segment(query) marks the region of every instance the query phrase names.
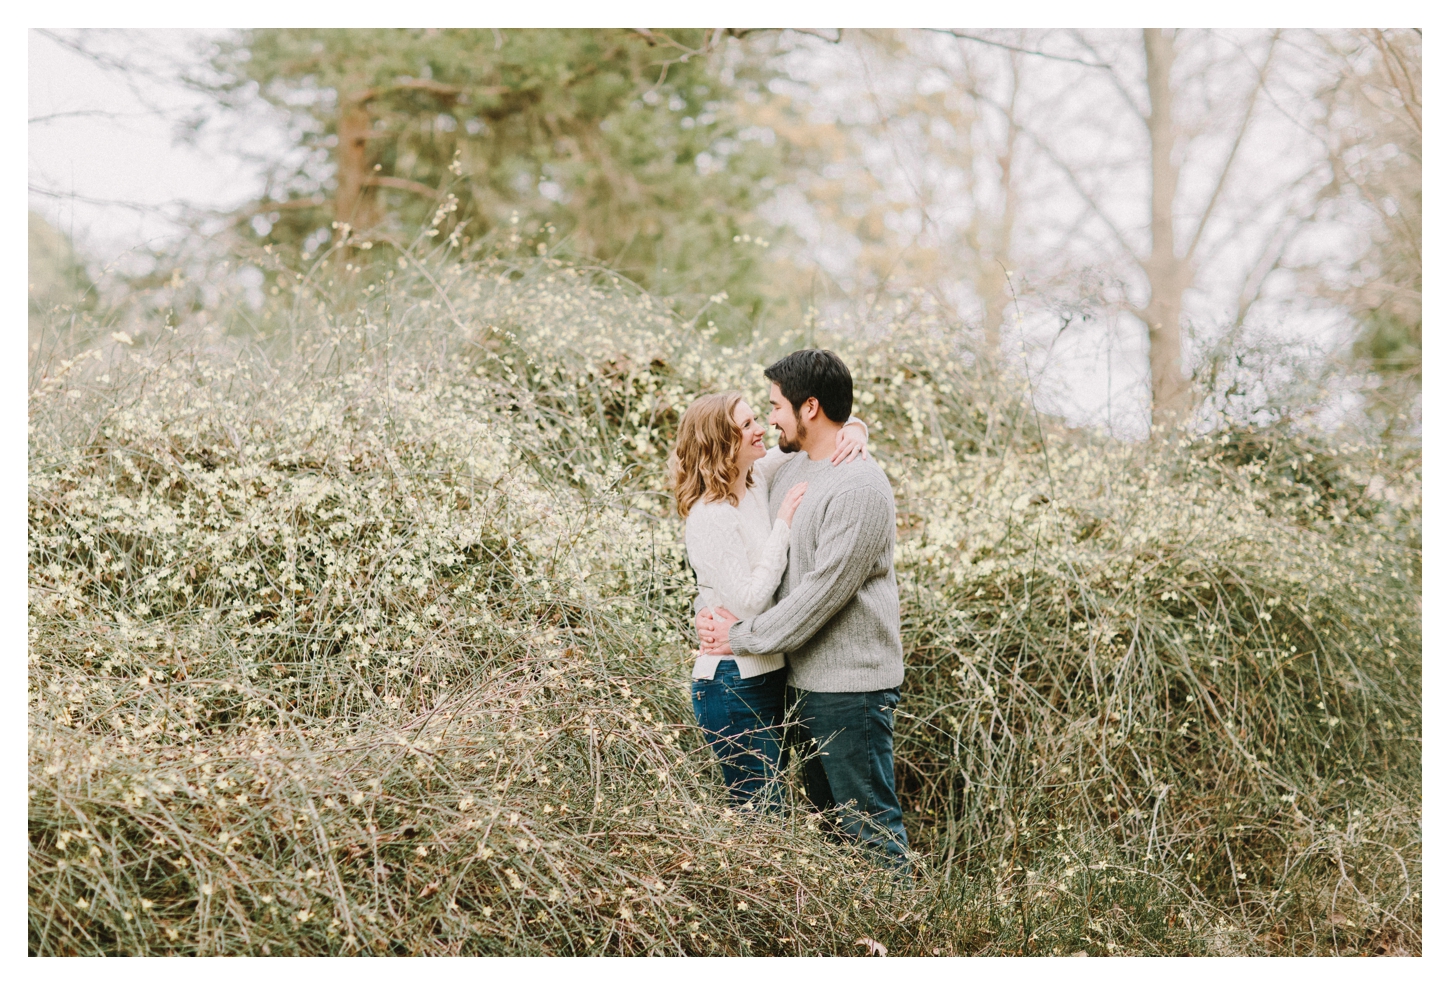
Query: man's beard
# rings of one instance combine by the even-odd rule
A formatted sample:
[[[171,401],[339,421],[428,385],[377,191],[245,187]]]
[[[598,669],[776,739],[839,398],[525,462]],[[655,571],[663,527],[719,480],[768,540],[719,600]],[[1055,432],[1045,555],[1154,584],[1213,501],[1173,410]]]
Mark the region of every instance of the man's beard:
[[[797,414],[795,418],[796,426],[794,439],[787,439],[783,432],[778,442],[778,447],[782,452],[789,453],[800,451],[807,436],[807,427]]]

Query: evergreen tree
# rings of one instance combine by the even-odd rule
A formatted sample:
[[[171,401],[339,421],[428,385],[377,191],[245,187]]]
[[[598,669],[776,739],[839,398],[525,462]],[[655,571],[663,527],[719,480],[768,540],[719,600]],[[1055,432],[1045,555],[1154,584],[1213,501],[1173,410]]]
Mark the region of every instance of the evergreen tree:
[[[345,222],[360,232],[382,229],[404,234],[427,225],[440,207],[449,212],[439,231],[446,236],[460,223],[459,243],[501,230],[503,241],[537,253],[556,247],[600,260],[655,291],[693,303],[722,290],[752,320],[762,313],[762,230],[751,212],[767,193],[778,162],[774,146],[755,138],[740,110],[742,96],[766,84],[771,70],[745,48],[737,31],[280,29],[246,31],[219,48],[212,63],[224,78],[217,91],[229,103],[259,96],[283,113],[302,153],[275,166],[268,195],[253,207],[252,231],[268,241],[311,248],[330,237],[333,222]]]

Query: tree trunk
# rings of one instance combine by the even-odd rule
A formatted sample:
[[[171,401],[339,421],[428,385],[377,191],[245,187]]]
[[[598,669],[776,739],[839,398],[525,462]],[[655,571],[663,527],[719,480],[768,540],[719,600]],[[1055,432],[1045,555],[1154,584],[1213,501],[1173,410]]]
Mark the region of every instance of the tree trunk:
[[[369,186],[370,171],[366,144],[372,135],[370,115],[365,107],[370,92],[357,96],[347,96],[339,92],[339,113],[337,127],[337,187],[334,214],[335,220],[340,223],[347,223],[356,230],[370,229],[377,222],[375,194]]]
[[[1021,130],[1016,113],[1016,103],[1019,91],[1019,80],[1016,57],[1012,61],[1012,86],[1005,113],[1007,127],[1005,145],[997,160],[1000,171],[1000,186],[1003,197],[1002,210],[994,232],[991,257],[984,258],[979,255],[977,288],[984,305],[984,359],[990,365],[996,363],[1000,356],[1001,340],[1008,300],[1006,272],[1012,269],[1011,254],[1018,201],[1013,172],[1015,149]]]
[[[1181,421],[1192,407],[1192,393],[1182,365],[1181,311],[1183,294],[1192,279],[1189,261],[1178,255],[1174,240],[1173,210],[1180,170],[1172,155],[1177,134],[1172,113],[1173,94],[1170,77],[1174,54],[1172,38],[1160,29],[1147,29],[1143,31],[1150,112],[1147,120],[1151,158],[1151,254],[1142,266],[1149,282],[1150,297],[1146,307],[1134,312],[1148,327],[1152,399],[1152,424],[1170,427]]]
[[[979,355],[984,366],[994,366],[1000,357],[1002,329],[1006,305],[1006,285],[1003,270],[998,265],[995,257],[982,256],[976,279],[976,289],[983,302],[983,335],[982,350]]]

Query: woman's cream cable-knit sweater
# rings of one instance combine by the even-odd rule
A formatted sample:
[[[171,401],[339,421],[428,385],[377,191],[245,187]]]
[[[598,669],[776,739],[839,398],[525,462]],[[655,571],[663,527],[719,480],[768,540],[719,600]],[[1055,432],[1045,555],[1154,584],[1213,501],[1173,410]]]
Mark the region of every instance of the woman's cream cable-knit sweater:
[[[769,503],[770,484],[776,472],[796,455],[773,448],[753,466],[754,481],[737,507],[725,501],[698,501],[685,520],[685,539],[689,561],[695,571],[699,592],[694,611],[718,605],[744,620],[763,613],[774,604],[776,591],[788,562],[790,527],[782,520],[772,518]],[[784,667],[782,653],[760,655],[736,655],[735,659],[741,678],[755,677]],[[701,653],[692,670],[693,679],[712,679],[721,657]],[[865,423],[852,416],[847,423]]]
[[[700,606],[722,606],[743,619],[762,613],[774,603],[776,589],[787,564],[790,529],[784,520],[771,520],[768,501],[769,477],[791,456],[773,448],[753,466],[754,481],[736,507],[725,501],[700,501],[691,510],[685,521],[685,539],[688,556],[697,578]],[[783,655],[776,654],[735,657],[741,678],[755,677],[784,667]],[[701,653],[692,670],[693,679],[713,679],[720,657]]]

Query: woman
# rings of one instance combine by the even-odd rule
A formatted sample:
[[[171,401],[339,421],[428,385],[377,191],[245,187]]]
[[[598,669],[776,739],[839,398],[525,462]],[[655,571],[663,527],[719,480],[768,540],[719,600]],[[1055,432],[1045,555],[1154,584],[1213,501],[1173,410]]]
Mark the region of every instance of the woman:
[[[808,486],[802,482],[788,492],[773,522],[769,510],[769,480],[791,454],[763,447],[765,430],[739,392],[731,391],[698,397],[683,414],[670,466],[677,511],[685,520],[686,547],[704,606],[722,606],[743,619],[768,610],[787,563],[791,520]],[[691,694],[697,722],[705,730],[721,766],[732,803],[741,807],[773,796],[767,789],[778,768],[784,712],[786,670],[783,654],[745,655],[725,659],[700,653],[693,667]],[[863,453],[867,436],[865,424],[853,416],[839,434],[833,464],[849,461]]]

